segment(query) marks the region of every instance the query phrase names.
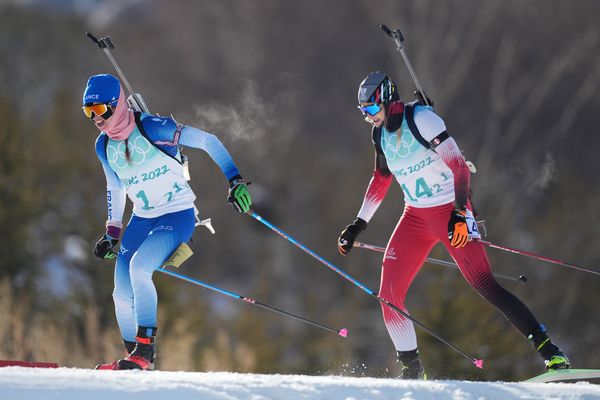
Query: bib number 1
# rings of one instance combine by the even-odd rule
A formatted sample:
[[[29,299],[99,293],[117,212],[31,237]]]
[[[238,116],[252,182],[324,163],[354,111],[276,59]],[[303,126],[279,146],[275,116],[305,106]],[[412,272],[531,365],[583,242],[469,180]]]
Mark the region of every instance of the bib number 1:
[[[149,205],[149,201],[144,191],[142,190],[143,191],[139,191],[136,195],[137,198],[141,199],[144,204],[142,208],[143,209],[148,211],[149,210],[155,208]]]

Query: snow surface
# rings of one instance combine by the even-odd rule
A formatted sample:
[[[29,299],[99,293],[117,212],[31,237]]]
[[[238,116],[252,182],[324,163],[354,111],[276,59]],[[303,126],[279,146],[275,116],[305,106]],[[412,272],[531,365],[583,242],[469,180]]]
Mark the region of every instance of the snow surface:
[[[10,367],[0,369],[0,400],[55,400],[132,400],[136,399],[153,400],[175,399],[180,400],[256,400],[279,399],[285,400],[302,399],[352,400],[371,399],[415,400],[426,399],[486,400],[491,399],[505,400],[518,399],[600,399],[600,386],[583,382],[574,384],[560,383],[521,383],[450,381],[405,381],[393,379],[361,378],[333,376],[273,375],[246,374],[223,372],[197,373],[185,372],[99,371],[69,368],[50,369]]]

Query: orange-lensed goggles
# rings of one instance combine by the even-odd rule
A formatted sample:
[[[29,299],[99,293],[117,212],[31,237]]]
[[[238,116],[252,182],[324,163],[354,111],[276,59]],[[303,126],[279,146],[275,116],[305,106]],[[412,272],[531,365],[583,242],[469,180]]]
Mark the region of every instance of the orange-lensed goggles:
[[[108,111],[109,111],[108,106],[108,104],[96,104],[92,105],[84,106],[82,108],[84,114],[89,118],[93,118],[93,114],[98,116],[102,116],[103,115]]]

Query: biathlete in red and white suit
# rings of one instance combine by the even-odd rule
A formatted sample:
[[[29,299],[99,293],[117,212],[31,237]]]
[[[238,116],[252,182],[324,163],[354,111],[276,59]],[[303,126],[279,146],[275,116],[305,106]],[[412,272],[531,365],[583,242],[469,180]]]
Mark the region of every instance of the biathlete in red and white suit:
[[[358,102],[367,122],[373,124],[372,137],[375,150],[375,169],[356,220],[343,231],[338,242],[339,251],[344,255],[349,253],[358,234],[363,231],[383,200],[394,176],[403,190],[405,205],[403,213],[387,245],[383,261],[379,295],[404,310],[406,294],[411,283],[435,244],[441,242],[448,250],[467,282],[484,298],[499,309],[508,320],[526,337],[530,339],[543,358],[547,369],[570,368],[569,361],[560,349],[549,340],[545,326],[539,323],[525,304],[497,283],[492,274],[489,262],[482,244],[475,241],[479,236],[469,200],[470,171],[454,139],[447,133],[444,121],[429,108],[418,103],[406,104],[399,100],[395,85],[383,72],[373,72],[366,77],[359,87]],[[420,361],[415,332],[412,322],[386,306],[382,305],[384,321],[403,367],[403,378],[423,378],[424,370]],[[421,139],[411,132],[412,123],[420,133]]]

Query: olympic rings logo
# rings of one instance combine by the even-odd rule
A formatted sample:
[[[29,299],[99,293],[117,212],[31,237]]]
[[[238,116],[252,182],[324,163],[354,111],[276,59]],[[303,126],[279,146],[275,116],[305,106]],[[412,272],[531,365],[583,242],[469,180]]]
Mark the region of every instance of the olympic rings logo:
[[[153,149],[153,146],[144,138],[141,135],[137,135],[133,141],[129,141],[130,160],[133,165],[138,165],[142,164]],[[125,155],[125,141],[121,141],[116,146],[112,141],[107,147],[107,158],[110,165],[115,167],[118,169],[125,169],[129,164]]]
[[[152,149],[152,145],[145,139],[140,135],[138,135],[130,146],[131,155],[132,163],[135,165],[139,165],[146,160],[146,156]]]
[[[398,135],[394,133],[395,134],[383,135],[382,138],[382,149],[384,152],[386,157],[389,161],[393,161],[397,158],[403,159],[407,157],[414,146],[416,141],[413,135],[409,133],[408,134],[404,133],[401,136],[400,140],[398,140]]]
[[[111,143],[107,146],[107,158],[111,166],[115,166],[119,169],[123,169],[127,167],[127,161],[125,157],[125,142],[121,142],[116,146]]]

